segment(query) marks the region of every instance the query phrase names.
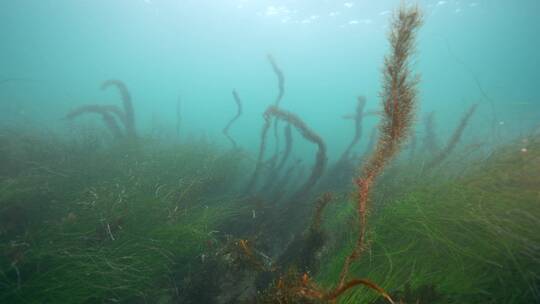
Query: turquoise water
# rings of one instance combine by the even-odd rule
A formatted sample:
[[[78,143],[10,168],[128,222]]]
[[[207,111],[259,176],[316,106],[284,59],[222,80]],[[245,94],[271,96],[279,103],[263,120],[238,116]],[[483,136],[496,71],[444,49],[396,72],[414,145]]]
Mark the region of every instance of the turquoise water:
[[[540,234],[537,229],[540,217],[540,77],[540,0],[425,0],[421,1],[315,0],[2,0],[0,8],[0,303],[63,303],[314,304],[336,299],[341,303],[382,303],[392,297],[401,303],[533,303],[540,298]],[[418,31],[391,23],[402,3],[418,6],[424,20]],[[415,49],[391,47],[389,37],[392,29],[405,41],[413,37]],[[399,50],[413,53],[407,71],[399,68]],[[263,113],[289,118],[297,116],[303,121],[265,121]],[[284,79],[284,94],[278,108],[271,108],[279,93],[280,70]],[[397,85],[402,75],[419,77],[418,85]],[[363,118],[351,119],[363,97],[366,101]],[[233,92],[237,92],[244,112],[230,125],[238,110]],[[293,125],[291,157],[284,133]],[[416,11],[401,7],[407,18],[416,19]],[[223,130],[227,125],[236,145],[234,149]],[[398,71],[390,81],[382,71]],[[408,105],[417,103],[409,120]]]
[[[350,140],[352,123],[340,117],[354,111],[356,95],[367,96],[367,110],[379,107],[380,71],[387,46],[386,38],[389,16],[400,1],[175,1],[28,1],[0,2],[0,34],[3,40],[0,50],[1,77],[23,80],[4,84],[0,93],[3,100],[3,116],[9,119],[18,116],[42,119],[53,125],[60,125],[59,119],[69,110],[81,104],[116,101],[116,92],[102,92],[98,87],[104,79],[115,78],[123,80],[132,91],[139,124],[143,130],[157,129],[174,132],[176,102],[181,97],[185,136],[206,136],[227,145],[220,131],[236,110],[230,91],[236,87],[244,103],[244,114],[230,131],[245,148],[256,150],[262,113],[277,95],[276,79],[265,57],[270,53],[275,57],[286,77],[283,107],[298,114],[327,140],[331,155],[336,156]],[[413,69],[422,76],[420,113],[436,111],[438,127],[442,133],[452,128],[470,103],[479,103],[480,107],[474,123],[479,129],[474,135],[481,138],[495,118],[500,125],[503,133],[509,136],[524,132],[536,123],[539,111],[538,72],[540,66],[539,1],[422,1],[418,3],[425,15],[425,24],[419,35],[418,52]],[[376,123],[371,119],[366,121],[367,127]]]

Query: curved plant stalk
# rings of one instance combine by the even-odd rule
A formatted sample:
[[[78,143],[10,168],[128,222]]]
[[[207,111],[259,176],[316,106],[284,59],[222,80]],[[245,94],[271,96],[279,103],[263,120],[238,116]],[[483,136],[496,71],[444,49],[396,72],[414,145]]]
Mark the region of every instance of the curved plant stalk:
[[[103,83],[101,88],[106,89],[110,86],[116,86],[119,90],[122,96],[123,104],[123,109],[120,108],[114,105],[83,105],[69,112],[66,116],[67,119],[73,119],[85,113],[93,113],[100,114],[102,117],[104,122],[116,138],[120,138],[126,135],[132,138],[136,138],[135,124],[134,117],[134,113],[130,95],[124,83],[118,80],[108,80]],[[121,122],[125,130],[125,134],[123,133],[114,116]]]
[[[362,135],[362,124],[364,113],[364,107],[367,99],[363,96],[359,96],[357,99],[357,103],[356,112],[354,117],[355,125],[355,131],[354,136],[351,142],[341,156],[338,163],[343,163],[350,159],[350,155],[352,150],[360,140]]]
[[[462,136],[464,131],[470,120],[477,108],[478,104],[473,104],[464,115],[461,119],[459,124],[455,130],[452,136],[449,140],[446,146],[440,151],[435,156],[425,167],[426,170],[432,169],[437,166],[441,164],[453,151],[459,142]]]
[[[296,115],[290,112],[280,109],[276,106],[269,106],[264,114],[265,123],[263,126],[261,133],[261,141],[255,170],[247,187],[248,193],[256,186],[260,173],[262,169],[266,145],[266,139],[268,131],[272,122],[272,116],[276,119],[285,121],[296,128],[301,135],[307,140],[317,145],[318,149],[316,156],[316,162],[308,179],[293,196],[294,198],[298,198],[308,193],[310,189],[314,186],[323,173],[327,162],[326,149],[326,145],[320,136],[313,131]]]
[[[282,71],[277,64],[274,58],[271,54],[268,54],[267,59],[268,57],[269,62],[271,65],[273,70],[276,75],[278,82],[278,94],[275,99],[274,104],[275,106],[279,107],[281,101],[283,97],[285,92],[284,87],[285,78],[283,73]]]
[[[317,145],[318,148],[316,156],[316,161],[311,174],[308,179],[300,188],[293,197],[298,198],[308,193],[311,188],[315,185],[323,173],[326,166],[327,159],[326,152],[326,145],[320,136],[313,131],[295,114],[282,110],[275,106],[270,106],[264,114],[269,122],[271,116],[275,117],[276,119],[285,121],[296,128],[301,135],[307,140]]]
[[[125,127],[127,136],[133,138],[137,137],[135,126],[134,110],[133,107],[131,96],[127,87],[121,80],[112,79],[104,82],[101,87],[102,90],[105,90],[112,86],[116,87],[120,92],[123,104],[124,122]]]
[[[285,143],[285,149],[281,158],[275,167],[271,171],[268,177],[267,176],[266,184],[261,188],[261,192],[266,193],[271,192],[271,190],[274,186],[279,181],[281,174],[282,170],[287,162],[291,153],[293,144],[292,129],[291,125],[288,123],[284,129]]]
[[[231,143],[233,147],[233,148],[237,149],[237,144],[235,140],[230,136],[228,132],[233,123],[242,115],[242,103],[240,98],[236,90],[233,90],[232,94],[237,106],[237,114],[232,118],[231,119],[224,128],[222,132],[228,139]]]
[[[271,66],[273,71],[277,78],[278,90],[278,94],[274,101],[274,106],[279,107],[285,93],[285,86],[284,88],[285,80],[284,73],[278,65],[273,55],[269,54],[268,53],[267,58]],[[274,156],[272,157],[273,161],[271,164],[272,169],[274,169],[279,154],[280,146],[278,128],[278,123],[277,119],[274,123],[274,127],[275,149]]]
[[[66,119],[70,120],[75,118],[83,114],[88,113],[94,113],[102,116],[103,121],[109,130],[110,130],[114,137],[118,139],[123,137],[122,131],[119,126],[113,115],[110,114],[112,106],[90,105],[85,105],[87,106],[82,106],[75,109],[71,111],[66,115]]]

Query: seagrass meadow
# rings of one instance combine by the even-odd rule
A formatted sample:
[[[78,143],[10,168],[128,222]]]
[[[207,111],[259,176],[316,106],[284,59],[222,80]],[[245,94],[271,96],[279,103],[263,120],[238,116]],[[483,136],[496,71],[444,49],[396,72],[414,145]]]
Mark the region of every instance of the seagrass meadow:
[[[316,304],[320,303],[349,304],[540,303],[540,99],[538,73],[540,69],[539,1],[467,0],[372,1],[360,0],[120,0],[116,1],[23,0],[0,2],[0,283],[0,303]]]

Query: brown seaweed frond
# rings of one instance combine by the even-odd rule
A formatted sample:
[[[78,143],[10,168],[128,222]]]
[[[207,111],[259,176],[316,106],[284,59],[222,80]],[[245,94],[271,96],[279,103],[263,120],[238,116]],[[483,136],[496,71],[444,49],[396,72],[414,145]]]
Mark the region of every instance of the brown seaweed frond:
[[[114,79],[104,81],[101,87],[102,90],[105,90],[112,86],[116,87],[120,93],[122,100],[123,104],[125,121],[124,120],[126,132],[128,136],[134,138],[136,137],[135,122],[133,105],[131,96],[127,87],[122,81]]]
[[[375,180],[382,172],[387,163],[399,152],[402,145],[407,139],[413,122],[417,100],[417,92],[418,76],[413,75],[409,67],[411,57],[415,49],[415,40],[417,31],[422,23],[421,13],[417,7],[410,7],[402,6],[394,16],[392,22],[389,37],[391,49],[390,54],[385,57],[383,71],[383,89],[381,93],[383,112],[379,126],[379,138],[374,151],[361,170],[360,175],[355,181],[358,195],[357,205],[359,232],[355,247],[344,263],[339,279],[338,290],[344,287],[351,263],[361,257],[365,249],[365,242],[369,197]]]
[[[478,104],[473,104],[465,113],[461,119],[459,124],[455,130],[454,130],[453,134],[446,145],[426,166],[426,170],[431,169],[439,165],[450,155],[457,145],[461,139],[462,135],[470,120],[477,108]]]
[[[300,197],[308,193],[311,188],[315,185],[323,173],[326,166],[327,159],[326,152],[326,145],[320,136],[309,128],[298,116],[293,113],[280,109],[276,106],[270,106],[265,112],[264,116],[267,121],[270,121],[270,117],[274,117],[279,120],[287,122],[296,128],[301,135],[307,140],[317,145],[318,148],[316,156],[316,161],[311,174],[307,181],[303,184],[294,196],[296,198]]]
[[[233,123],[241,116],[243,111],[242,108],[242,102],[236,90],[233,90],[232,93],[234,99],[237,106],[237,111],[236,115],[232,118],[231,119],[224,128],[222,132],[228,139],[231,143],[233,147],[233,148],[237,149],[237,144],[235,140],[228,134],[228,132]]]
[[[111,132],[115,138],[119,138],[123,137],[122,132],[118,124],[113,115],[110,114],[112,106],[92,105],[85,105],[77,108],[69,112],[68,113],[65,118],[71,120],[83,114],[88,113],[94,113],[102,116],[103,121],[107,127]]]

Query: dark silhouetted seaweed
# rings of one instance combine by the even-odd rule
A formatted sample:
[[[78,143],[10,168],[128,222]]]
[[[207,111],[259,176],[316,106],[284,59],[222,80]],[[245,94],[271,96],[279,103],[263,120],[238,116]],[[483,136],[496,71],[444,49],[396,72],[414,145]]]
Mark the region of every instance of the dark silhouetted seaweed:
[[[137,137],[135,126],[135,121],[133,105],[131,96],[127,87],[123,82],[119,80],[112,79],[104,82],[101,87],[102,90],[105,90],[112,86],[116,87],[120,93],[122,99],[124,111],[124,122],[127,136],[133,138]]]
[[[233,147],[233,148],[237,148],[237,144],[235,140],[230,136],[228,132],[233,123],[242,115],[242,103],[240,98],[236,90],[233,90],[232,93],[234,99],[237,106],[237,112],[235,116],[229,121],[225,127],[222,132],[228,139],[231,143]]]
[[[285,149],[281,158],[276,166],[272,166],[265,185],[261,190],[261,192],[266,193],[270,191],[279,179],[282,170],[286,164],[292,150],[293,139],[292,134],[292,129],[290,124],[287,124],[284,129],[285,137]],[[275,159],[271,159],[271,163],[275,163]]]
[[[266,147],[267,134],[271,124],[270,116],[264,115],[265,122],[261,131],[261,136],[260,134],[261,141],[259,146],[259,150],[258,155],[255,166],[255,169],[248,183],[246,190],[246,194],[251,194],[251,193],[257,185],[258,180],[264,163],[264,156]]]
[[[275,58],[270,54],[267,55],[268,60],[271,65],[275,75],[276,75],[278,84],[278,94],[275,99],[274,106],[279,107],[285,93],[284,85],[285,81],[284,73],[277,64]],[[279,122],[276,120],[274,123],[274,127],[275,149],[274,155],[271,159],[272,161],[269,168],[274,169],[278,158],[280,147],[278,127]]]
[[[455,148],[459,142],[462,136],[464,131],[477,108],[477,104],[473,104],[463,116],[461,119],[459,124],[455,130],[453,134],[444,148],[426,165],[425,169],[428,170],[432,169],[437,166],[441,164],[452,152]]]
[[[352,154],[353,148],[357,145],[361,138],[362,134],[362,127],[364,114],[364,108],[366,101],[365,97],[359,96],[357,99],[357,103],[355,115],[349,117],[348,114],[342,117],[346,119],[352,118],[354,122],[354,134],[351,141],[335,164],[330,168],[324,178],[324,181],[320,183],[324,187],[323,191],[330,189],[333,191],[343,187],[343,186],[348,184],[355,174],[355,169],[357,160]]]
[[[130,95],[124,83],[118,80],[108,80],[103,83],[102,88],[103,90],[112,85],[116,86],[119,90],[122,96],[123,104],[123,110],[114,105],[83,105],[69,112],[66,116],[67,119],[73,119],[85,113],[96,113],[101,115],[104,122],[116,138],[120,138],[126,136],[132,138],[136,138],[134,115],[134,113]],[[121,122],[124,128],[125,134],[123,133],[114,116]]]
[[[103,121],[107,127],[111,132],[115,138],[122,138],[123,136],[122,132],[117,122],[114,117],[110,112],[115,112],[111,110],[111,106],[91,105],[85,105],[87,106],[82,106],[75,109],[71,111],[66,115],[66,119],[70,120],[75,118],[83,114],[88,113],[93,113],[101,115]]]
[[[277,77],[278,81],[278,94],[274,102],[274,105],[278,107],[280,106],[280,103],[283,97],[285,92],[284,88],[284,84],[285,80],[284,75],[282,71],[277,64],[274,58],[270,53],[267,57],[271,65],[273,70]]]
[[[287,124],[284,131],[285,135],[285,143],[286,141],[285,149],[284,153],[281,159],[276,168],[276,172],[280,172],[286,163],[289,157],[292,150],[293,140],[292,133],[292,129],[290,124]]]
[[[314,186],[323,173],[327,162],[326,149],[326,145],[320,136],[313,131],[295,114],[282,110],[275,106],[268,107],[263,116],[265,121],[261,133],[261,141],[255,170],[248,184],[247,191],[249,195],[256,185],[264,163],[264,158],[266,143],[266,137],[272,121],[272,117],[278,120],[282,120],[295,127],[304,138],[318,146],[318,150],[316,156],[316,160],[309,178],[292,197],[297,199],[308,193],[310,189]]]
[[[295,114],[282,110],[275,106],[270,106],[265,113],[265,118],[268,123],[270,121],[270,117],[274,117],[277,119],[285,121],[294,126],[305,139],[317,145],[318,147],[315,164],[313,167],[312,172],[308,179],[292,197],[299,198],[308,193],[311,188],[315,185],[323,173],[327,162],[326,149],[326,145],[320,136],[313,131]]]

